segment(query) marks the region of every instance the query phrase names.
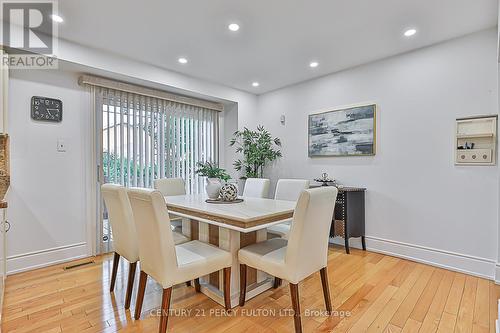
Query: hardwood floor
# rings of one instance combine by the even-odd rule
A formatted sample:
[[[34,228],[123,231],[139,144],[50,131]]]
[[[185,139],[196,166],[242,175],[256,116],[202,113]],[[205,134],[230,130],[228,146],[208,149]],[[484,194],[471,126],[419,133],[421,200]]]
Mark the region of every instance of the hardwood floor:
[[[328,274],[334,316],[328,317],[321,313],[325,308],[319,271],[299,285],[303,331],[309,332],[494,332],[500,288],[490,281],[425,265],[375,253],[353,250],[347,256],[342,248],[330,248]],[[120,261],[114,295],[108,291],[112,269],[112,255],[95,258],[95,264],[64,270],[63,264],[7,277],[5,298],[3,332],[157,332],[160,318],[155,314],[161,303],[162,289],[149,278],[140,321],[133,319],[138,278],[134,287],[130,310],[124,311],[126,287],[129,265],[124,260]],[[231,314],[226,314],[221,306],[184,284],[174,287],[172,295],[172,311],[167,325],[170,332],[293,332],[293,314],[283,309],[292,309],[288,285],[284,280],[282,285],[246,302],[244,308],[236,307]]]

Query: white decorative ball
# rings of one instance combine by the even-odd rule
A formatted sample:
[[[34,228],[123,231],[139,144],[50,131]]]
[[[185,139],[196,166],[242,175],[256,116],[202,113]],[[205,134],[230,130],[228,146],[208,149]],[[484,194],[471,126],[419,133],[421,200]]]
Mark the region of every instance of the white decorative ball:
[[[237,199],[237,189],[235,185],[233,184],[227,184],[223,185],[220,191],[220,196],[223,201],[233,201]]]

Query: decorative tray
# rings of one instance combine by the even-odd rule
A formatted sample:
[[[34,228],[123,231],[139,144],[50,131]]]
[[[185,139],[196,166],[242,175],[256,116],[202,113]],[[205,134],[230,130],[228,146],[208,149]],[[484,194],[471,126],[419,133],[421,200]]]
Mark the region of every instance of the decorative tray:
[[[232,201],[225,201],[221,199],[206,199],[205,201],[206,203],[217,204],[231,204],[240,203],[244,201],[243,199],[239,198]]]
[[[335,179],[325,178],[317,178],[313,180],[316,182],[324,184],[322,185],[324,186],[328,186],[329,183],[332,183],[335,187],[336,183]]]

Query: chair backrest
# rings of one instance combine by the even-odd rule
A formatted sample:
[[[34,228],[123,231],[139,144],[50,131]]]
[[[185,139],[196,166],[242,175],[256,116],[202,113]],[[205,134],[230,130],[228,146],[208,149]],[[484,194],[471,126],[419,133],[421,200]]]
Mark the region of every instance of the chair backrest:
[[[313,273],[327,266],[329,234],[338,190],[334,186],[303,190],[300,196],[295,209],[285,257],[285,263],[292,283],[297,283]]]
[[[154,189],[155,189],[161,192],[163,196],[167,196],[184,195],[186,194],[185,183],[182,178],[163,178],[154,180]]]
[[[127,190],[122,186],[113,184],[105,184],[101,186],[101,193],[104,199],[108,213],[108,218],[112,229],[113,237],[113,245],[116,252],[131,262],[135,262],[139,260],[139,253],[136,235],[135,222],[134,224],[133,214],[127,194]]]
[[[161,284],[166,284],[169,279],[169,274],[175,274],[177,270],[177,261],[175,251],[175,245],[171,228],[169,217],[163,194],[156,190],[134,188],[128,190],[128,194],[132,208],[138,237],[139,253],[141,264],[141,270],[151,276]]]
[[[243,193],[243,197],[266,198],[269,192],[270,180],[261,178],[247,178],[245,182]]]
[[[276,186],[275,195],[275,200],[297,201],[299,198],[302,191],[309,188],[309,180],[299,179],[279,179]]]

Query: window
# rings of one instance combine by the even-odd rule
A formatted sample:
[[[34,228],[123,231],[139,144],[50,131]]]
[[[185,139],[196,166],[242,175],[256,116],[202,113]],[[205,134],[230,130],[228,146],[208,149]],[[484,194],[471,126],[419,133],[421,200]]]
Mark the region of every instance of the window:
[[[203,191],[204,186],[201,177],[195,176],[196,163],[200,161],[217,161],[218,151],[218,112],[213,110],[115,90],[102,88],[99,94],[98,110],[102,110],[102,165],[105,183],[115,183],[130,187],[152,187],[154,179],[169,177],[179,177],[185,180],[187,193],[198,193]]]

